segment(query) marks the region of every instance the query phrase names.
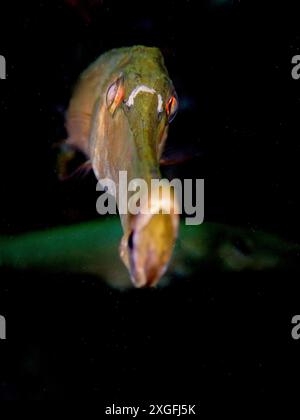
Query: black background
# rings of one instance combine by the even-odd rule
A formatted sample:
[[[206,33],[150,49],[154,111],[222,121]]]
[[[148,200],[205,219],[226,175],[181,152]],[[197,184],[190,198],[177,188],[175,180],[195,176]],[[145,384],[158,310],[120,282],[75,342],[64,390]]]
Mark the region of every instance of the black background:
[[[64,114],[75,82],[81,71],[101,53],[114,47],[142,44],[160,47],[180,99],[181,108],[169,131],[169,147],[198,150],[196,158],[173,169],[173,175],[205,178],[205,222],[213,221],[276,233],[289,240],[299,243],[299,140],[300,82],[291,78],[291,58],[300,52],[300,28],[297,10],[293,2],[199,1],[124,2],[113,0],[67,0],[60,2],[25,2],[7,7],[0,5],[0,53],[7,59],[7,80],[0,82],[1,194],[1,234],[14,234],[97,218],[95,180],[92,174],[83,179],[60,183],[55,172],[55,143],[64,138]],[[96,279],[77,276],[52,276],[1,270],[0,311],[9,321],[9,338],[0,344],[0,399],[70,399],[91,398],[103,403],[142,400],[146,402],[187,401],[202,405],[215,404],[225,397],[227,406],[233,408],[242,397],[253,405],[275,395],[282,399],[284,390],[298,390],[291,382],[297,377],[299,365],[299,343],[291,339],[291,317],[299,312],[299,280],[296,273],[227,274],[195,273],[194,277],[165,289],[121,292],[111,290]]]

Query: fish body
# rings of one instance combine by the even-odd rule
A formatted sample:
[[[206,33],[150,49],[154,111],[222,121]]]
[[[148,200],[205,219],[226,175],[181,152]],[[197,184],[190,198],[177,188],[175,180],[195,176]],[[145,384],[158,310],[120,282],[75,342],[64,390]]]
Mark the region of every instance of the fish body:
[[[67,145],[84,153],[90,161],[97,179],[111,179],[119,192],[119,175],[121,171],[126,171],[128,183],[135,179],[141,179],[147,182],[149,197],[151,192],[151,179],[161,179],[159,165],[168,132],[169,123],[175,116],[178,105],[177,95],[164,63],[160,49],[141,46],[115,49],[102,55],[83,72],[76,86],[67,111],[66,126],[68,133]],[[135,215],[129,213],[120,216],[124,234],[120,246],[120,256],[127,267],[134,285],[138,287],[155,285],[167,268],[177,236],[179,218],[175,211],[177,198],[170,194],[168,205],[169,214],[158,214],[151,216],[140,213]],[[149,201],[149,206],[158,209],[158,213],[164,211],[163,199],[159,203]],[[118,205],[121,198],[115,191],[109,191],[114,195]]]

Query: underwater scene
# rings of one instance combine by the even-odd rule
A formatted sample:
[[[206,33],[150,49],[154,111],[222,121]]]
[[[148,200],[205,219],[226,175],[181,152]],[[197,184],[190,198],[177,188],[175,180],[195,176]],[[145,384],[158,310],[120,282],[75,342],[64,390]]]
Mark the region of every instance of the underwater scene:
[[[300,247],[299,202],[300,29],[296,2],[265,4],[243,0],[172,0],[147,2],[107,0],[61,0],[1,4],[0,29],[1,218],[0,229],[0,400],[95,401],[99,418],[123,415],[131,418],[155,415],[200,418],[204,412],[228,414],[235,410],[270,408],[284,401],[283,394],[288,391],[290,401],[299,398],[300,346]]]

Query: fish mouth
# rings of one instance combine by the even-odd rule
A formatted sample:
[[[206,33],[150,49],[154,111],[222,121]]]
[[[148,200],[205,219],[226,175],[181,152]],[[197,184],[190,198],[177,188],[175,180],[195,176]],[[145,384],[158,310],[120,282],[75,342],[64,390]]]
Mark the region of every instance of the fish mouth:
[[[130,225],[131,229],[125,241],[127,261],[123,259],[129,270],[133,285],[138,288],[155,286],[166,271],[171,257],[178,233],[179,215],[175,212],[176,207],[174,199],[167,212],[163,203],[152,203],[152,208],[150,213],[140,213],[132,217]]]

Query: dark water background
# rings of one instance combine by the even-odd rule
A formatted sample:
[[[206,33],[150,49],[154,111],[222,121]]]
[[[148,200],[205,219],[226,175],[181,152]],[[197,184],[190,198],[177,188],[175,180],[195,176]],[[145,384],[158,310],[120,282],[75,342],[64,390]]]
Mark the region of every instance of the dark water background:
[[[299,243],[299,134],[300,82],[291,78],[291,58],[300,52],[300,30],[297,9],[291,1],[262,7],[262,2],[159,1],[142,2],[95,0],[68,0],[60,2],[25,2],[7,7],[1,5],[0,22],[0,53],[7,59],[7,80],[0,83],[1,165],[1,234],[14,234],[97,218],[95,210],[96,193],[94,176],[59,184],[54,168],[55,152],[52,145],[65,137],[64,114],[74,84],[81,71],[101,53],[115,47],[140,44],[160,47],[181,102],[181,109],[170,130],[168,142],[172,148],[196,148],[198,157],[171,170],[171,175],[205,178],[205,220],[269,231]],[[0,399],[97,399],[99,403],[143,400],[147,402],[187,401],[205,406],[225,398],[227,407],[235,407],[238,399],[245,398],[249,406],[279,395],[279,402],[285,388],[291,387],[299,368],[299,343],[290,339],[291,317],[299,312],[299,280],[293,272],[265,274],[219,274],[196,272],[193,277],[165,289],[120,293],[109,289],[95,279],[78,276],[56,276],[2,271],[0,285],[0,313],[6,316],[9,327],[7,340],[0,343]]]

